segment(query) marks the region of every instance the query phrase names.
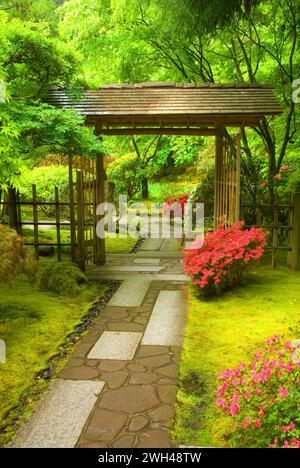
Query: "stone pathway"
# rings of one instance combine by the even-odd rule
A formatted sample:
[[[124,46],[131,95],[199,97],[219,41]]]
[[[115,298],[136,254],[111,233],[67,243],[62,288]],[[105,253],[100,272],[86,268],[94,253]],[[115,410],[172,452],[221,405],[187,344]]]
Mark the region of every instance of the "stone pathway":
[[[184,274],[179,240],[146,239],[142,249],[135,254],[119,255],[109,255],[105,267],[89,267],[88,274],[91,279],[98,280],[106,278],[123,280],[122,284],[87,334],[83,338],[68,362],[39,404],[34,414],[15,439],[14,447],[74,447],[165,448],[174,446],[169,431],[173,423],[177,387],[178,367],[185,324],[186,312],[185,284],[188,279]]]

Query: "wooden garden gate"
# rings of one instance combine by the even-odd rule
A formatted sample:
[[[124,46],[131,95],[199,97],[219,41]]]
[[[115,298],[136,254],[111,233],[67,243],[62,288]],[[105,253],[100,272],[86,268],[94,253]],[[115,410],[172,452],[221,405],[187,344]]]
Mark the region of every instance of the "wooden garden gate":
[[[214,214],[215,226],[217,226],[220,221],[224,219],[230,226],[240,219],[240,134],[234,139],[228,134],[222,125],[218,129],[216,139],[216,161],[215,174],[216,178],[215,187],[215,199]]]
[[[96,214],[97,207],[104,197],[104,181],[103,158],[100,153],[95,159],[86,158],[82,157],[78,158],[69,158],[70,201],[70,210],[71,242],[72,246],[71,251],[72,260],[79,265],[79,266],[84,271],[87,264],[101,264],[105,263],[105,253],[104,244],[105,240],[97,237],[96,229],[99,218]]]
[[[76,99],[61,88],[51,88],[45,97],[46,103],[63,108],[72,108],[85,119],[85,125],[95,128],[96,135],[100,138],[105,135],[167,135],[216,136],[216,172],[214,216],[216,225],[223,216],[230,225],[239,219],[240,195],[240,159],[239,144],[233,141],[225,128],[257,127],[267,115],[279,115],[283,112],[271,85],[250,84],[182,83],[168,82],[102,85],[99,89],[85,90]],[[79,176],[77,182],[79,198],[78,210],[78,237],[77,250],[85,255],[79,261],[85,264],[91,256],[95,256],[95,264],[103,261],[104,253],[98,255],[100,243],[104,251],[104,242],[86,237],[88,221],[82,211],[91,182],[86,183],[84,174]]]

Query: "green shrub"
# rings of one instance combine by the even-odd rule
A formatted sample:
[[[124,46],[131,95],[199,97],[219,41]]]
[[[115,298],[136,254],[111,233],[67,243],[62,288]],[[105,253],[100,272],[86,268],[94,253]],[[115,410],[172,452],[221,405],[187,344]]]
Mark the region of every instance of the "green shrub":
[[[57,294],[74,296],[80,294],[84,286],[88,285],[88,280],[85,274],[75,265],[70,263],[64,262],[53,262],[46,266],[41,275],[39,285],[41,289],[47,290]]]
[[[19,235],[13,230],[1,224],[0,225],[0,280],[5,283],[9,283],[13,278],[22,273],[27,275],[30,279],[34,280],[37,272],[37,263],[33,255],[26,250],[23,237]]]
[[[32,184],[36,184],[37,188],[37,199],[42,203],[51,203],[55,202],[55,187],[58,187],[60,199],[60,201],[67,202],[69,201],[69,188],[68,167],[61,165],[50,165],[35,168],[22,174],[19,181],[21,198],[25,201],[32,201]],[[41,209],[47,217],[55,217],[55,206],[50,206],[42,205]],[[68,220],[69,214],[69,207],[61,207],[61,215]]]
[[[205,209],[205,217],[213,217],[214,201],[214,191],[215,177],[214,170],[209,170],[205,176],[199,184],[191,190],[189,200],[190,203],[204,203]]]
[[[159,182],[155,182],[150,184],[150,189],[151,197],[155,202],[159,203],[163,203],[166,199],[176,197],[180,193],[185,193],[191,190],[191,185],[180,185],[172,183]],[[170,179],[168,176],[168,180]]]
[[[113,181],[116,185],[117,191],[123,194],[127,193],[130,198],[137,194],[141,188],[141,182],[145,174],[141,166],[140,160],[137,155],[133,154],[127,154],[113,161],[107,170],[107,175],[109,180]]]

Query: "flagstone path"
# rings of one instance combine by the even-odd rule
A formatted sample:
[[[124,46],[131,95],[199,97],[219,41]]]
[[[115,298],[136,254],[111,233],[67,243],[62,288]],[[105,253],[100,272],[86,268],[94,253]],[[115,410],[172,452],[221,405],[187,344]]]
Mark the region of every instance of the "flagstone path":
[[[106,266],[100,267],[90,266],[87,273],[92,280],[118,279],[123,281],[116,293],[78,345],[70,359],[39,404],[34,414],[17,435],[14,447],[59,447],[166,448],[175,446],[170,434],[170,429],[173,423],[177,386],[178,368],[186,317],[186,283],[188,279],[184,274],[180,251],[181,241],[174,239],[147,239],[137,253],[108,255]]]

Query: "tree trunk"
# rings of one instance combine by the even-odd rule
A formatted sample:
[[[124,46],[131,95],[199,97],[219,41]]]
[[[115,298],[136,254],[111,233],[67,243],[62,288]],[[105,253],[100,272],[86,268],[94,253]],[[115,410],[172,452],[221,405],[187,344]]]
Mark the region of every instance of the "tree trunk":
[[[115,202],[114,201],[115,183],[110,181],[106,181],[105,185],[106,187],[106,194],[105,198],[106,202],[111,203]]]
[[[144,199],[148,199],[149,196],[148,181],[147,177],[144,177],[142,180],[142,196]]]
[[[8,207],[8,211],[9,221],[10,227],[16,230],[18,229],[18,224],[17,203],[17,193],[15,188],[11,186],[8,189],[7,195]]]

